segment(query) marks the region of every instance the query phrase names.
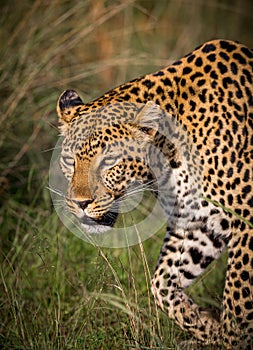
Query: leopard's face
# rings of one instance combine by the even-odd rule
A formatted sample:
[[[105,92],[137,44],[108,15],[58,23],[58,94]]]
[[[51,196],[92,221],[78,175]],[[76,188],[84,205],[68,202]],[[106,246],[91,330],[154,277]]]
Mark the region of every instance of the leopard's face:
[[[78,218],[87,232],[102,232],[111,228],[117,219],[118,211],[118,203],[120,199],[134,184],[149,181],[152,177],[152,173],[146,161],[147,145],[151,141],[153,129],[144,127],[145,123],[145,113],[150,107],[123,105],[119,104],[115,107],[115,113],[122,113],[122,123],[115,122],[111,106],[96,112],[78,116],[72,120],[69,128],[65,129],[60,162],[61,168],[68,182],[68,188],[66,194],[66,203],[68,210]],[[80,120],[85,120],[85,133],[80,126]],[[141,122],[140,118],[144,117]]]

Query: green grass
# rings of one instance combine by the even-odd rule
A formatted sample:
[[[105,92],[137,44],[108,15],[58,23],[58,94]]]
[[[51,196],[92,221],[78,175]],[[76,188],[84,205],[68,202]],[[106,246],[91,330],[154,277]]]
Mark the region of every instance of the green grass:
[[[113,250],[100,250],[86,244],[68,232],[60,224],[55,214],[49,215],[46,203],[41,202],[40,210],[31,206],[17,206],[15,201],[2,211],[7,218],[3,227],[4,232],[8,230],[10,220],[13,225],[13,239],[5,240],[5,251],[9,251],[4,257],[1,267],[1,277],[3,293],[1,297],[1,330],[0,347],[4,349],[72,349],[125,348],[148,344],[161,347],[161,340],[159,336],[160,319],[157,315],[150,295],[148,282],[149,278],[149,270],[145,260],[149,253],[144,253],[139,246],[131,249]],[[154,257],[158,255],[158,246],[154,253]],[[168,328],[170,327],[169,322],[165,320]],[[24,213],[21,218],[19,212]],[[152,253],[152,247],[148,250]]]
[[[48,171],[51,154],[58,137],[55,107],[58,96],[65,88],[75,88],[87,102],[114,86],[162,66],[188,52],[205,40],[220,37],[239,40],[252,47],[253,12],[251,0],[220,1],[216,0],[206,1],[137,1],[132,0],[106,1],[101,0],[71,1],[65,0],[39,1],[26,0],[14,2],[0,1],[0,97],[1,101],[0,118],[0,283],[0,349],[60,349],[177,349],[179,342],[187,338],[163,313],[157,310],[150,292],[149,281],[154,270],[163,236],[161,232],[139,246],[122,249],[95,248],[74,236],[60,222],[53,208],[48,190]],[[220,306],[224,269],[216,269],[214,264],[206,274],[190,291],[203,305]]]

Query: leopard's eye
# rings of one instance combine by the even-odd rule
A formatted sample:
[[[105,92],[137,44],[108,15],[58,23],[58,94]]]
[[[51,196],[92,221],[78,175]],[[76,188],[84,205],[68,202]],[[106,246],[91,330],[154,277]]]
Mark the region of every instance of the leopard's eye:
[[[75,163],[74,159],[71,155],[66,153],[62,153],[60,160],[60,165],[63,172],[65,176],[69,181],[73,175],[74,171],[74,167]]]
[[[102,158],[101,158],[99,166],[102,169],[110,169],[116,165],[121,161],[121,157],[119,155],[113,154],[109,154]]]
[[[63,155],[61,156],[61,160],[65,165],[69,166],[73,166],[75,162],[73,157],[70,155]]]
[[[120,159],[114,156],[110,156],[106,157],[103,161],[104,166],[108,167],[112,167],[116,165],[119,161]]]

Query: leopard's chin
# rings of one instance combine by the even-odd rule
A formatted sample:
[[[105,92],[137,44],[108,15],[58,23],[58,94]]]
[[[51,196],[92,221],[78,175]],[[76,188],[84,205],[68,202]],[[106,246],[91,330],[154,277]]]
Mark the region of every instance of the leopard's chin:
[[[96,225],[89,225],[82,223],[81,222],[81,227],[83,228],[86,233],[91,234],[98,234],[106,232],[110,230],[111,228],[110,226]]]

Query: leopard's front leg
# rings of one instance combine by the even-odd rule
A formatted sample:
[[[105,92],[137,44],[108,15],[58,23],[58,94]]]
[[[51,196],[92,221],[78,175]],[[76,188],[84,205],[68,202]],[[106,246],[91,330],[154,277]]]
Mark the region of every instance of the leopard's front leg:
[[[220,329],[220,323],[209,313],[201,308],[189,297],[184,293],[184,289],[188,287],[205,269],[209,265],[211,261],[218,258],[226,245],[221,238],[216,238],[200,229],[192,231],[178,230],[176,231],[168,229],[160,255],[155,274],[152,280],[152,292],[158,305],[183,329],[193,334],[196,338],[204,343],[216,343],[219,341]]]

